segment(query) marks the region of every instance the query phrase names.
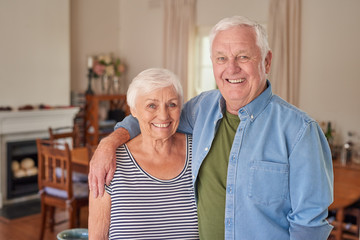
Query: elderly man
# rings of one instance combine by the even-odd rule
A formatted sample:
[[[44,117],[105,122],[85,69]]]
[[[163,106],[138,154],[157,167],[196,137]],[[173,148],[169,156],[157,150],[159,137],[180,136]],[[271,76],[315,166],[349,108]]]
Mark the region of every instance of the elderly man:
[[[193,134],[193,161],[192,170],[197,199],[200,238],[206,240],[213,239],[276,240],[291,239],[302,240],[307,239],[326,240],[332,228],[326,220],[328,207],[333,199],[333,179],[331,153],[325,137],[319,125],[306,114],[272,93],[271,84],[266,78],[271,66],[272,54],[268,46],[266,32],[262,26],[244,17],[235,16],[230,18],[225,18],[215,25],[210,34],[211,57],[215,79],[219,89],[202,93],[185,104],[182,113],[179,131]],[[106,183],[112,178],[114,150],[124,139],[135,136],[138,132],[137,122],[128,118],[116,127],[120,127],[109,137],[103,141],[112,143],[114,148],[104,148],[101,143],[91,163],[90,186],[102,195],[106,172]],[[123,128],[131,130],[129,135]]]

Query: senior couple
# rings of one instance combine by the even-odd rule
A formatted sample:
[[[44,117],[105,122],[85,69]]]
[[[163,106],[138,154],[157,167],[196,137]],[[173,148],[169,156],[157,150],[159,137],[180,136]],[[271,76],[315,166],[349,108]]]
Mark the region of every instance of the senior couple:
[[[300,240],[326,240],[332,228],[326,220],[328,206],[333,202],[333,183],[332,162],[329,146],[319,125],[309,116],[272,93],[270,81],[265,78],[270,70],[272,55],[268,45],[266,33],[262,26],[245,17],[236,16],[221,20],[210,32],[210,49],[214,75],[219,90],[204,92],[182,105],[182,88],[174,73],[164,69],[149,69],[142,72],[133,80],[128,89],[127,99],[132,115],[117,125],[117,129],[100,143],[92,159],[89,177],[91,196],[89,214],[89,239],[204,239],[281,240],[285,239]]]

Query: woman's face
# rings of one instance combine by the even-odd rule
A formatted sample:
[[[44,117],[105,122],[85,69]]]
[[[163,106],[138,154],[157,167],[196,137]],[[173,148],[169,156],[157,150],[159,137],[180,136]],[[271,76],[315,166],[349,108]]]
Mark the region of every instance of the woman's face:
[[[139,94],[136,100],[135,109],[131,109],[132,115],[138,119],[142,135],[153,138],[155,140],[165,140],[171,137],[176,131],[179,124],[180,115],[181,109],[181,104],[178,95],[172,85],[164,88],[158,89],[146,94]]]

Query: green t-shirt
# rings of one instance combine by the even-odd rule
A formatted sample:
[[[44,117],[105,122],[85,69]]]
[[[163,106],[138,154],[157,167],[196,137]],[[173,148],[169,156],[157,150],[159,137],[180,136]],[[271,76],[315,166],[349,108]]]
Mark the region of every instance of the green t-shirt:
[[[215,240],[224,239],[224,232],[225,206],[226,190],[227,172],[229,156],[233,140],[240,121],[239,117],[226,112],[223,119],[221,121],[210,150],[200,168],[197,180],[198,208],[199,229],[200,239]]]

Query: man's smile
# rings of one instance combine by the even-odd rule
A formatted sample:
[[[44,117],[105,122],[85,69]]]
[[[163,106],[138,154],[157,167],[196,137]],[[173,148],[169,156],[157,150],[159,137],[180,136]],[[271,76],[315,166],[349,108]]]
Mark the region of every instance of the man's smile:
[[[245,78],[235,79],[230,79],[226,78],[225,80],[230,83],[234,84],[235,83],[241,83],[245,81],[246,79]]]

